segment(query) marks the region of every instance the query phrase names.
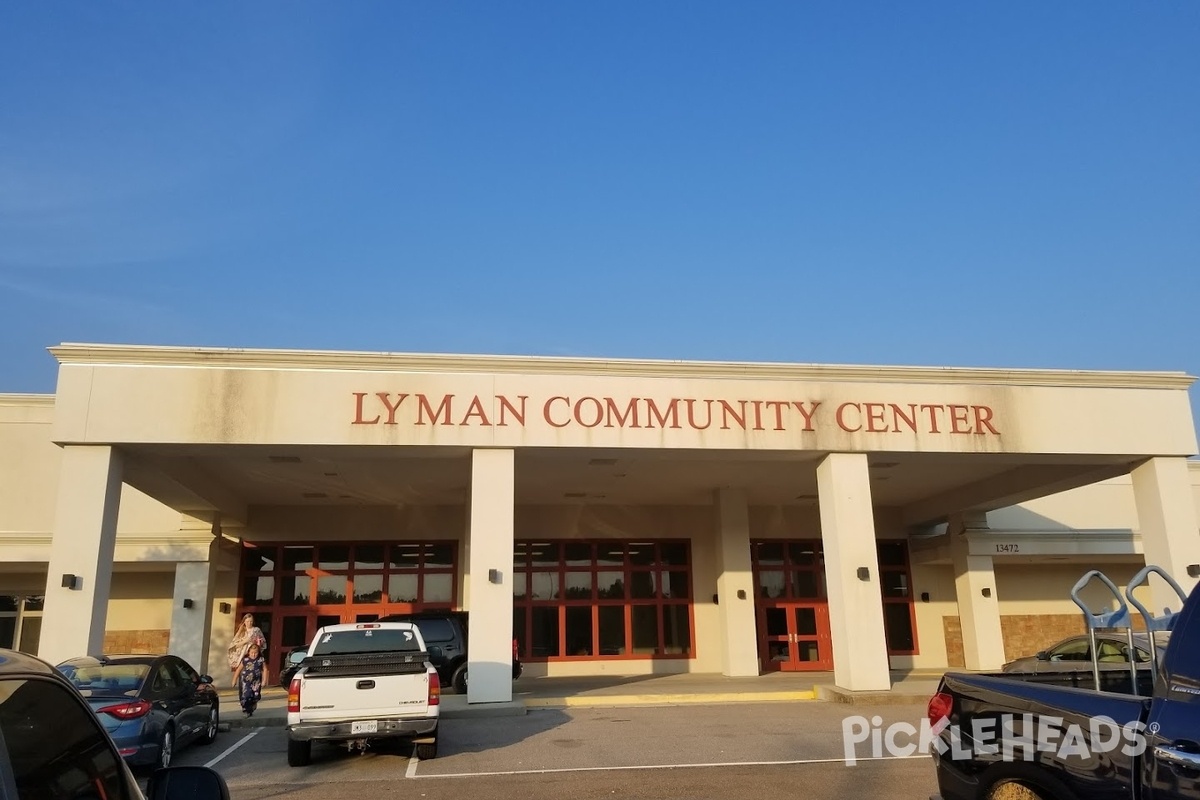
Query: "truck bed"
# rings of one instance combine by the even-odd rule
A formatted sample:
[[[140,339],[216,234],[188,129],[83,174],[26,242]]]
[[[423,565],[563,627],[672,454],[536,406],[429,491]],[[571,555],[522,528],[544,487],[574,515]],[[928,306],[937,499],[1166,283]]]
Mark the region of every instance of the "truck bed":
[[[338,677],[420,673],[426,672],[426,663],[429,658],[427,651],[418,652],[390,652],[313,656],[306,657],[300,664],[307,678]]]

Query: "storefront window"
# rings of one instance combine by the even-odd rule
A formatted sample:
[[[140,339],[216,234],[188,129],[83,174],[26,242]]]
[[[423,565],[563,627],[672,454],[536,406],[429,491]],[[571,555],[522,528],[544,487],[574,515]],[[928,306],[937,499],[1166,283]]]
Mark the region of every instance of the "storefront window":
[[[670,541],[608,542],[533,542],[517,542],[514,549],[514,630],[523,657],[532,660],[681,657],[694,656],[691,599],[690,549],[687,542]]]

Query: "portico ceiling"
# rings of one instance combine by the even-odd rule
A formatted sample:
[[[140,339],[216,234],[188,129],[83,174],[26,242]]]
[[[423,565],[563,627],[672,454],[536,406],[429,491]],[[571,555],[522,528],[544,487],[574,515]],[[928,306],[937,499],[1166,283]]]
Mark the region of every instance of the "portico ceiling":
[[[228,518],[244,520],[253,506],[374,506],[461,505],[469,498],[470,449],[451,447],[367,447],[145,446],[126,448],[125,482],[178,510],[202,514],[217,512]],[[752,505],[816,505],[817,497],[816,467],[825,454],[805,451],[736,453],[732,452],[612,449],[532,448],[517,450],[515,464],[516,504],[523,505],[600,504],[643,505],[709,505],[719,487],[744,488]],[[894,509],[906,524],[916,526],[938,521],[953,513],[1001,507],[1127,473],[1136,463],[1127,457],[982,454],[885,453],[869,456],[872,497],[876,507]]]

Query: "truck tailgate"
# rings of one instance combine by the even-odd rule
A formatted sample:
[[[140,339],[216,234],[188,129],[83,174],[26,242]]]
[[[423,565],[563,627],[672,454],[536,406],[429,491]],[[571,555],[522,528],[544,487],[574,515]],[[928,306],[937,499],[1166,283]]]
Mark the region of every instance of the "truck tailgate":
[[[416,659],[411,653],[382,658],[377,655],[352,657],[340,656],[325,658],[318,656],[307,659],[301,675],[300,711],[305,721],[328,721],[371,718],[404,717],[424,717],[430,715],[429,696],[429,669],[422,654]]]

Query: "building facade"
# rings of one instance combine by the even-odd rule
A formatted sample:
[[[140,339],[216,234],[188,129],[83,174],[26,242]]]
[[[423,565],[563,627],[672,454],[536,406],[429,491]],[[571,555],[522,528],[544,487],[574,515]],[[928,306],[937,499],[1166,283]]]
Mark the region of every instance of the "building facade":
[[[1068,591],[1084,571],[1098,566],[1122,586],[1146,563],[1159,564],[1189,589],[1188,565],[1200,563],[1200,472],[1186,374],[894,368],[64,345],[51,349],[61,364],[55,395],[0,395],[0,641],[57,661],[87,652],[171,650],[219,676],[236,618],[250,611],[267,633],[274,662],[325,624],[422,609],[461,609],[470,613],[471,702],[510,699],[508,664],[514,638],[532,676],[696,672],[751,675],[773,670],[832,671],[838,684],[853,691],[887,688],[893,670],[948,667],[993,668],[1082,628]],[[1154,608],[1179,602],[1155,583],[1145,597]]]

